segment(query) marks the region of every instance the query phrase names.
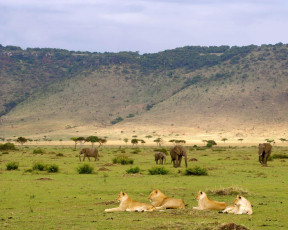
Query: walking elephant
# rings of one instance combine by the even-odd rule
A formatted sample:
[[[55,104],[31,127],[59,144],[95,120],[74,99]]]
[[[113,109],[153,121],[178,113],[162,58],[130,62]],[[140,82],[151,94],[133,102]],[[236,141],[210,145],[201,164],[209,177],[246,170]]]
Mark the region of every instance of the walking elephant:
[[[171,161],[173,161],[173,166],[176,168],[181,166],[181,161],[183,156],[185,159],[185,165],[187,169],[187,154],[186,150],[183,146],[179,145],[177,145],[175,146],[170,149]]]
[[[262,144],[260,143],[258,147],[259,151],[258,150],[259,157],[259,161],[263,166],[267,166],[267,161],[271,153],[272,147],[273,146],[269,143],[262,143]]]
[[[166,154],[162,152],[155,152],[154,157],[155,155],[155,160],[157,165],[158,163],[158,159],[160,162],[161,165],[162,163],[162,166],[164,161],[165,161],[164,165],[165,163],[166,165]]]
[[[79,153],[79,158],[81,162],[81,154],[85,155],[83,157],[83,161],[85,161],[85,157],[88,157],[89,162],[90,161],[90,157],[94,157],[96,162],[96,160],[100,160],[98,158],[98,149],[92,148],[85,148],[81,149]]]

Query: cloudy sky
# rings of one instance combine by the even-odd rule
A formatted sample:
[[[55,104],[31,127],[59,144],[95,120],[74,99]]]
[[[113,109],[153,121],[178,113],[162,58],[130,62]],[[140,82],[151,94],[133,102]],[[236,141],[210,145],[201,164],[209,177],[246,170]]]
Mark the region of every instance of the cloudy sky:
[[[254,44],[259,45],[263,44],[288,43],[288,0],[283,0],[0,0],[0,44],[19,46],[24,49],[28,47],[51,48],[59,48],[77,51],[104,52],[135,51],[142,53],[151,53],[188,45],[212,46],[229,45],[235,45],[240,46]]]

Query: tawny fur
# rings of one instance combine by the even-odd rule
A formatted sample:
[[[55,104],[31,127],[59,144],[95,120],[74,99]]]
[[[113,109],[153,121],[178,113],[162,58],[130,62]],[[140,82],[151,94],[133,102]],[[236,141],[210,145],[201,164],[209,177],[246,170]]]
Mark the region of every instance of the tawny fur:
[[[227,206],[228,205],[224,202],[221,202],[210,200],[205,192],[200,191],[196,197],[196,200],[198,200],[198,207],[193,207],[193,209],[198,210],[222,210],[226,208]]]
[[[167,209],[185,209],[185,205],[182,199],[177,199],[169,197],[168,197],[161,192],[160,190],[156,189],[152,191],[149,196],[149,200],[151,201],[153,206],[155,206],[156,210]]]
[[[252,215],[253,211],[252,210],[252,206],[251,204],[245,197],[241,196],[238,195],[234,201],[232,206],[227,206],[225,210],[224,209],[223,213],[243,214],[245,214]]]
[[[124,192],[120,192],[117,199],[120,203],[119,207],[115,208],[107,209],[103,210],[106,212],[127,211],[136,211],[140,212],[147,211],[151,211],[155,210],[155,207],[153,205],[139,202],[133,200],[129,198],[128,194]]]

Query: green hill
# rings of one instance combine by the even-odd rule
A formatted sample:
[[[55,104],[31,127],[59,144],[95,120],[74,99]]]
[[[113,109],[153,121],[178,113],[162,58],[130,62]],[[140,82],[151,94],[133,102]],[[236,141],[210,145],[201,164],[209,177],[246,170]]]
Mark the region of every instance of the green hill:
[[[89,133],[102,129],[136,130],[141,127],[152,131],[158,129],[168,133],[199,133],[206,134],[211,132],[218,133],[229,133],[232,137],[253,136],[286,135],[284,127],[288,121],[286,114],[288,110],[288,84],[287,80],[288,72],[288,46],[280,43],[275,45],[271,45],[236,47],[223,46],[219,47],[184,47],[152,54],[139,54],[134,52],[104,53],[75,52],[56,49],[29,49],[23,50],[18,47],[10,46],[0,46],[0,81],[1,99],[0,103],[1,119],[1,135],[8,136],[14,134],[35,135],[64,133],[69,136],[74,135],[70,127],[79,127],[78,132]]]

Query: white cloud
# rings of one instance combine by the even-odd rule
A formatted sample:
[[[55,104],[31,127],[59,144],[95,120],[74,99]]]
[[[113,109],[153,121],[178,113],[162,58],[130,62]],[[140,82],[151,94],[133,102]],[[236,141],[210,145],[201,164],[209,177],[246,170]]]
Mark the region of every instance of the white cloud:
[[[100,52],[111,51],[116,52],[126,50],[146,52],[153,52],[188,45],[242,45],[283,42],[287,43],[288,35],[286,31],[288,21],[287,16],[288,2],[278,0],[274,1],[222,0],[215,1],[209,0],[198,1],[178,0],[127,0],[123,1],[117,0],[51,0],[47,1],[39,0],[1,0],[0,5],[0,45],[17,45],[23,47],[43,47],[62,48],[71,50],[94,51]]]

